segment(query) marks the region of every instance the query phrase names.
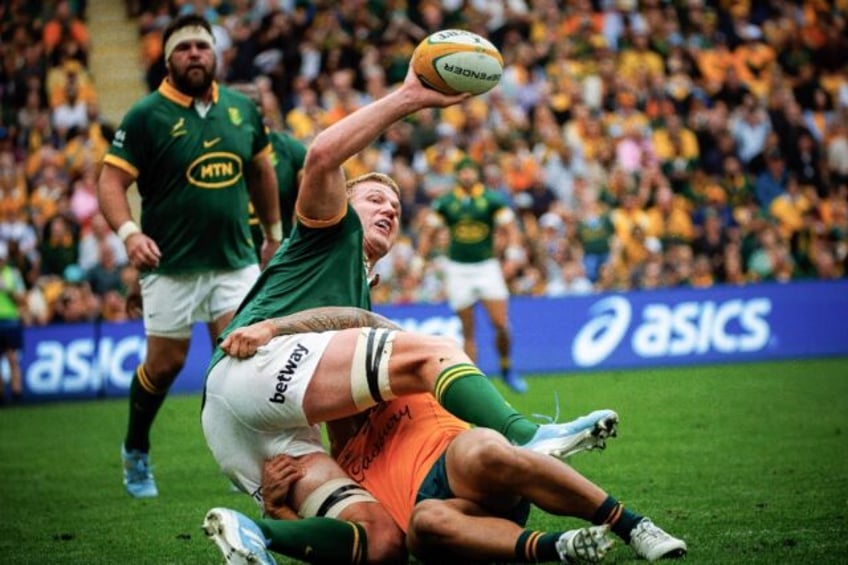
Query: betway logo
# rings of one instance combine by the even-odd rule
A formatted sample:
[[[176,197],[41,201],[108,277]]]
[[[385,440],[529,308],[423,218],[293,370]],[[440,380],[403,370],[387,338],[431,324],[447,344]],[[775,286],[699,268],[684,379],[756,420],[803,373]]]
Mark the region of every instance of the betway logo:
[[[753,352],[763,349],[769,342],[772,332],[766,316],[771,312],[772,304],[766,297],[747,300],[735,299],[719,303],[712,301],[690,301],[671,306],[661,303],[648,304],[642,309],[640,319],[634,320],[631,303],[621,296],[612,296],[595,303],[590,309],[590,319],[578,332],[572,345],[572,356],[577,366],[590,367],[603,362],[615,351],[629,331],[633,327],[630,343],[633,353],[640,357],[649,358],[702,354],[712,351],[722,353]]]
[[[300,362],[309,352],[307,348],[298,343],[281,370],[277,373],[276,378],[277,382],[274,394],[268,400],[273,403],[284,404],[286,400],[285,393],[288,387],[288,383],[292,380],[294,374],[298,367]]]

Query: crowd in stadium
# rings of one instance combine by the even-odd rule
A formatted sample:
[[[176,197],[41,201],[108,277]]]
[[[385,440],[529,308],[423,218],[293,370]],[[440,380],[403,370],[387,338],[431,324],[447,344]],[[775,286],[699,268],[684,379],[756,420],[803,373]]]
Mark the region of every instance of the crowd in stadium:
[[[520,240],[498,241],[498,253],[512,294],[553,296],[631,289],[840,278],[848,273],[848,34],[848,2],[816,0],[505,0],[349,0],[337,2],[298,0],[136,0],[127,2],[127,14],[139,23],[139,72],[154,90],[164,75],[160,33],[175,14],[196,11],[213,22],[222,83],[256,81],[265,91],[265,117],[271,129],[285,129],[306,145],[323,128],[386,92],[404,76],[414,46],[429,33],[446,28],[465,28],[490,38],[501,50],[506,65],[498,88],[447,110],[422,112],[388,130],[379,142],[346,165],[349,177],[374,169],[390,174],[401,186],[404,210],[402,240],[380,265],[376,303],[434,302],[445,299],[441,263],[449,237],[443,230],[425,243],[418,238],[431,200],[454,187],[454,165],[467,156],[479,165],[485,185],[506,193],[521,222]],[[84,0],[11,1],[0,4],[0,99],[0,265],[22,279],[27,295],[19,310],[26,324],[123,319],[127,282],[136,276],[122,243],[99,214],[96,193],[98,167],[115,127],[98,114],[98,100],[104,98],[87,64],[98,38],[89,36]]]

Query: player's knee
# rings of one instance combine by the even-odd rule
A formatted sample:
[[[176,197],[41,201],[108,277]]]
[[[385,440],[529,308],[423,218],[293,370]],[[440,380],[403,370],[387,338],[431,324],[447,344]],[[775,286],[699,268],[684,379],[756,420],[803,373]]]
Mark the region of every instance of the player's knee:
[[[382,524],[374,528],[366,528],[368,563],[373,564],[407,563],[408,559],[404,537],[402,532],[397,527],[394,522],[389,519],[388,523]]]
[[[453,511],[440,501],[434,500],[423,500],[416,505],[411,516],[408,531],[408,535],[414,538],[420,545],[432,545],[436,540],[440,540],[450,536],[453,519]]]
[[[486,476],[490,481],[505,482],[528,471],[525,459],[520,456],[520,451],[509,443],[499,434],[493,430],[477,428],[475,432],[475,440],[463,446],[463,464],[469,476]]]
[[[173,382],[185,363],[185,356],[175,355],[151,357],[150,355],[145,361],[144,366],[147,375],[157,386],[164,387],[168,387]]]
[[[458,363],[466,361],[464,351],[458,342],[452,338],[444,336],[427,336],[424,340],[419,336],[416,343],[416,349],[418,361],[422,366],[430,364],[442,365],[444,359],[451,359]]]

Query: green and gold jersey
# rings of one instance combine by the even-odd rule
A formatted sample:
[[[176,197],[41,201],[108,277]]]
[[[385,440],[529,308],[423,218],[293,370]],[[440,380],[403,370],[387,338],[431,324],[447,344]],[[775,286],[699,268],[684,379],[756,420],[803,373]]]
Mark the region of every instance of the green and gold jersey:
[[[263,157],[271,151],[268,137],[255,105],[246,97],[223,86],[213,84],[213,102],[205,116],[199,114],[192,99],[178,91],[166,79],[157,91],[148,95],[133,106],[122,121],[104,161],[125,171],[136,179],[141,199],[141,222],[143,232],[156,242],[163,254],[155,272],[170,274],[190,273],[215,269],[229,270],[257,263],[248,225],[249,196],[245,178],[245,167],[253,159]]]
[[[243,301],[231,322],[222,333],[221,340],[236,328],[247,326],[260,321],[287,315],[315,307],[330,306],[356,307],[366,309],[371,307],[368,278],[364,260],[362,225],[353,207],[349,207],[341,222],[329,227],[312,228],[298,222],[287,240],[277,251]],[[209,368],[211,368],[226,354],[216,346]]]
[[[492,258],[494,254],[494,230],[498,212],[509,207],[506,199],[499,193],[485,188],[479,183],[473,187],[470,194],[458,189],[456,189],[441,196],[433,203],[433,210],[441,216],[450,231],[449,259],[462,263],[476,263]]]
[[[294,210],[298,189],[298,174],[302,170],[306,152],[305,146],[287,133],[279,132],[270,132],[269,136],[273,152],[271,156],[275,171],[279,190],[280,208],[284,238],[288,237],[292,231],[294,218]],[[252,236],[255,247],[259,250],[264,238],[259,221],[251,206],[251,216],[250,221]]]
[[[605,254],[610,252],[610,238],[615,234],[615,227],[608,213],[604,213],[598,217],[582,218],[577,223],[576,233],[578,240],[582,243],[585,254],[600,255]]]

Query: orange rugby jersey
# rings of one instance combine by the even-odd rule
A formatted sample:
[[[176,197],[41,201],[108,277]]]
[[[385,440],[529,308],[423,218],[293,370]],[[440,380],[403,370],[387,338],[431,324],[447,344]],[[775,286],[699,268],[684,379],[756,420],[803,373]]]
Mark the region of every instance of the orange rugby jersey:
[[[455,436],[471,426],[452,415],[439,405],[430,394],[418,394],[398,398],[375,407],[362,427],[349,441],[338,457],[338,462],[350,477],[367,489],[386,509],[402,530],[406,532],[418,490],[424,478]]]

